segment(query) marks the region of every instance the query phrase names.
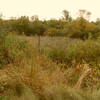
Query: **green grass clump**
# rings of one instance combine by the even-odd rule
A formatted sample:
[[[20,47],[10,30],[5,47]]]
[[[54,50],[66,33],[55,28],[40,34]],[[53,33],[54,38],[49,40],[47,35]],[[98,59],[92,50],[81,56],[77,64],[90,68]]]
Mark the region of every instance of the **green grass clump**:
[[[85,63],[83,62],[90,64],[98,64],[100,61],[100,51],[99,53],[100,49],[100,44],[99,46],[100,42],[91,40],[87,40],[87,41],[80,42],[76,44],[74,44],[68,47],[66,53],[66,60],[70,61],[70,62],[74,60],[78,63]]]
[[[73,43],[72,44],[67,46],[64,48],[57,49],[56,47],[49,50],[48,55],[47,53],[48,57],[49,57],[54,60],[56,61],[63,62],[67,64],[72,64],[73,61],[78,64],[80,64],[87,63],[92,65],[97,64],[99,64],[100,60],[100,51],[99,53],[100,49],[100,43],[97,39],[96,41],[92,40],[80,41],[77,40],[77,42]]]
[[[60,48],[58,49],[57,47],[49,49],[48,53],[47,51],[47,56],[55,62],[57,62],[57,63],[61,68],[63,67],[68,69],[68,68],[72,67],[76,68],[76,67],[81,65],[84,64],[88,64],[89,68],[90,66],[92,70],[90,74],[84,79],[84,83],[83,88],[84,86],[87,87],[93,87],[91,86],[95,87],[99,82],[100,84],[100,41],[98,40],[88,40],[84,41],[76,40],[78,41],[69,45],[64,48]],[[76,80],[75,79],[76,74],[77,76],[76,72],[74,76],[73,74],[72,80]],[[79,70],[83,69],[82,68],[82,65],[81,68]],[[79,77],[79,73],[78,71],[78,75]],[[72,83],[74,81],[71,81],[71,82]]]
[[[93,41],[95,40],[90,40],[82,41],[78,40],[75,42],[70,43],[67,45],[62,42],[61,44],[58,42],[60,38],[56,41],[55,45],[53,45],[53,41],[51,37],[52,43],[47,45],[43,43],[43,45],[41,42],[40,49],[47,47],[46,49],[48,50],[45,54],[47,53],[48,57],[44,55],[44,52],[39,52],[32,49],[38,49],[33,47],[28,41],[31,38],[28,38],[28,40],[23,39],[20,37],[15,35],[9,34],[10,35],[0,36],[0,68],[9,64],[9,66],[4,68],[5,69],[0,70],[0,81],[2,81],[0,85],[2,90],[2,86],[3,87],[3,91],[0,97],[0,100],[100,100],[100,89],[99,91],[100,85],[99,86],[100,78],[99,80],[100,74],[99,64],[100,60],[100,44],[99,46],[100,41],[99,40]],[[67,68],[62,68],[58,66],[67,66]],[[56,47],[57,43],[60,46]],[[36,53],[36,56],[32,55]],[[51,48],[48,46],[52,45]],[[97,88],[97,84],[98,82],[98,86]],[[43,42],[47,43],[46,41]],[[26,62],[29,61],[29,63]],[[56,60],[57,64],[55,62]],[[93,90],[95,89],[96,91]]]
[[[21,40],[23,39],[18,38],[18,36],[11,34],[7,35],[6,35],[0,38],[0,67],[4,66],[11,63],[19,63],[24,59],[27,57],[27,59],[31,57],[32,56],[31,52],[32,54],[32,47],[31,49],[32,46],[25,40]]]

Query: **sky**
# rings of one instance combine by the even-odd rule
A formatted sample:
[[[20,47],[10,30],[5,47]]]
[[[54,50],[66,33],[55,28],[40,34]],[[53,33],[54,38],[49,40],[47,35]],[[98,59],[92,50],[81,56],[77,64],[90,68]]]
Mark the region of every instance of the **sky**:
[[[61,18],[62,14],[63,9],[64,10],[68,10],[74,18],[77,16],[77,13],[79,9],[86,9],[86,10],[91,12],[92,13],[91,18],[91,20],[95,20],[96,18],[100,18],[100,0],[0,0],[0,13],[2,13],[5,19],[6,18],[7,18],[25,16],[23,15],[28,16],[29,16],[29,17],[34,15],[38,15],[39,17],[39,19],[46,19],[57,18]]]

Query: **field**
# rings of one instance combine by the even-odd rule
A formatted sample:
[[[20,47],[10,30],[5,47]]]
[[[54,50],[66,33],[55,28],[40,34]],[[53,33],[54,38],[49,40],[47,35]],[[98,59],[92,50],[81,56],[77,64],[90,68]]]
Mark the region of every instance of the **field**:
[[[9,34],[11,35],[4,36],[0,41],[0,100],[100,100],[100,47],[100,40],[93,40],[89,39],[84,41],[79,39],[72,39],[64,37],[40,37],[36,36],[34,37],[20,36]]]
[[[84,0],[84,2],[75,1],[76,4],[74,5],[74,0],[73,2],[66,0],[60,1],[48,0],[51,2],[46,2],[46,0],[41,2],[37,0],[23,0],[25,1],[15,0],[16,1],[10,0],[9,3],[8,8],[6,0],[0,0],[5,2],[0,2],[1,6],[1,11],[4,11],[0,13],[0,100],[100,100],[100,19],[96,14],[99,14],[98,10],[94,12],[96,15],[90,16],[93,14],[91,12],[85,9],[79,9],[76,13],[75,11],[76,9],[73,10],[74,6],[77,8],[81,7],[81,3],[82,4],[82,8],[89,7],[90,2]],[[57,17],[59,15],[58,10],[63,8],[67,8],[62,10],[62,15]],[[95,2],[91,2],[94,4],[90,7],[94,8]],[[5,10],[5,7],[10,9]],[[47,19],[46,14],[49,14]],[[56,10],[55,14],[52,12]],[[39,12],[40,17],[37,15]],[[41,11],[43,7],[43,12]],[[14,7],[16,8],[14,11]],[[69,11],[65,9],[71,10]],[[91,11],[94,9],[90,9]],[[35,13],[36,15],[32,15]],[[51,17],[55,16],[55,18]],[[95,3],[99,4],[98,2]],[[37,7],[37,9],[34,8]]]

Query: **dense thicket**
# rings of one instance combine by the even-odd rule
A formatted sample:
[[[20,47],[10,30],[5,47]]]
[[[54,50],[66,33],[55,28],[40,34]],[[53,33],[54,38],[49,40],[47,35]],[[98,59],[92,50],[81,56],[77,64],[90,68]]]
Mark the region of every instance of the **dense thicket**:
[[[84,10],[80,10],[79,12],[79,16],[75,19],[73,19],[70,15],[68,11],[64,10],[63,13],[64,17],[61,17],[63,18],[56,20],[58,19],[43,20],[39,20],[37,16],[34,16],[30,18],[26,16],[22,16],[18,18],[14,18],[7,20],[5,20],[1,18],[0,21],[0,33],[1,31],[12,32],[12,31],[18,34],[22,35],[22,34],[30,36],[35,35],[40,35],[44,36],[42,35],[55,36],[65,36],[73,38],[79,38],[84,40],[85,39],[91,38],[95,38],[99,37],[100,33],[100,22],[99,18],[96,22],[91,22],[89,21],[90,13]],[[87,17],[84,17],[85,16]]]
[[[100,43],[100,18],[95,22],[90,22],[89,20],[91,13],[87,11],[83,10],[79,10],[79,15],[75,20],[71,17],[68,11],[64,10],[63,13],[64,16],[60,19],[43,20],[39,20],[37,16],[33,16],[31,19],[27,16],[23,16],[19,18],[15,18],[7,20],[0,18],[0,100],[100,100]],[[18,36],[20,35],[27,35],[25,36]],[[40,35],[39,37],[33,35]],[[71,39],[76,38],[78,39]]]
[[[24,57],[31,58],[32,54],[32,52],[31,54],[32,48],[30,47],[32,47],[30,43],[29,43],[25,40],[23,40],[17,37],[19,36],[15,35],[12,34],[10,32],[9,35],[3,33],[3,34],[4,35],[0,34],[0,68],[2,68],[7,65],[13,63],[17,63],[18,64],[24,60],[26,58]]]

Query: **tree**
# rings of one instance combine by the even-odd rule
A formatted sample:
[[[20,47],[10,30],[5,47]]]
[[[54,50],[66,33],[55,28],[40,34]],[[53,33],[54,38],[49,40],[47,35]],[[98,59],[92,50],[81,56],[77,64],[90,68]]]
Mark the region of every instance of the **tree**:
[[[24,33],[28,34],[30,30],[29,27],[29,22],[30,24],[29,17],[25,16],[21,16],[21,17],[13,21],[13,26],[12,26],[14,30],[21,34],[21,33],[25,32]]]
[[[34,21],[31,26],[33,35],[35,34],[38,35],[43,35],[45,30],[46,30],[45,27],[45,26],[42,21],[37,20],[39,21]]]
[[[48,27],[46,28],[51,28],[62,29],[64,24],[66,23],[61,20],[51,19],[47,21],[46,20],[45,25]]]
[[[72,20],[72,18],[69,13],[69,11],[65,10],[63,10],[63,17],[64,15],[63,20],[68,21],[68,22]]]
[[[31,17],[31,21],[34,22],[35,21],[39,21],[39,19],[37,15],[35,15]]]
[[[66,28],[67,32],[67,36],[71,37],[72,38],[78,38],[84,40],[88,39],[88,38],[90,34],[93,36],[95,36],[98,31],[99,31],[97,26],[94,24],[87,21],[86,19],[82,18],[77,18],[77,19],[70,23]]]

